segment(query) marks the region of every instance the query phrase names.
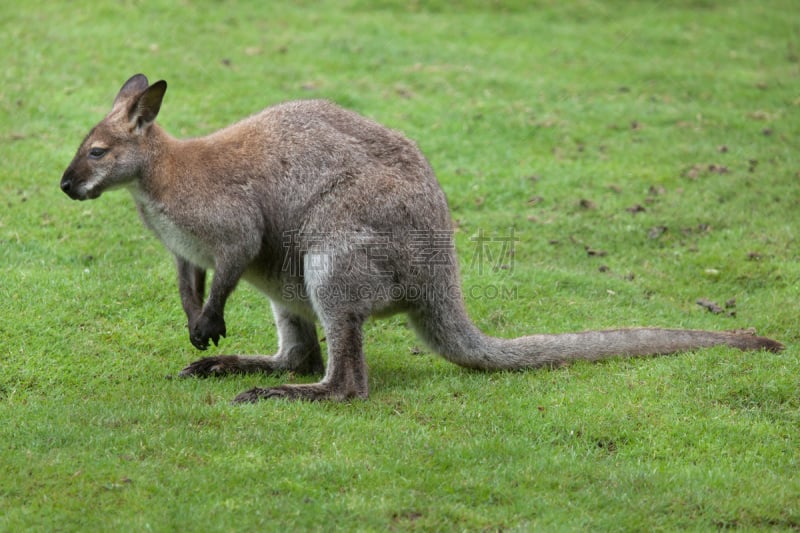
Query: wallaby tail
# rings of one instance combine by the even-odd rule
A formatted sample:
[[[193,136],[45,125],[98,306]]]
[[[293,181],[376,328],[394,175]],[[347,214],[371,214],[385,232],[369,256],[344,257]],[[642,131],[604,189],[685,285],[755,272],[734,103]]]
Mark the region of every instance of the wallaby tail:
[[[535,368],[545,366],[557,366],[578,360],[594,361],[613,356],[646,356],[663,355],[718,345],[726,345],[742,350],[765,350],[779,353],[784,347],[780,342],[746,332],[713,332],[709,331],[651,328],[620,329],[559,334],[540,334],[508,339],[494,338],[484,334],[470,321],[461,299],[442,299],[426,310],[419,310],[410,316],[412,324],[419,334],[433,349],[452,362],[464,367],[487,370]]]

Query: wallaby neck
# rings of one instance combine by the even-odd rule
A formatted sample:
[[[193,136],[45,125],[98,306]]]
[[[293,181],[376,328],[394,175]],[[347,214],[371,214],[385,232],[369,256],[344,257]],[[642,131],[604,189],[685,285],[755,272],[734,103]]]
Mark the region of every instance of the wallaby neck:
[[[167,201],[175,194],[185,194],[187,190],[193,190],[197,193],[202,192],[208,181],[215,176],[221,175],[218,160],[213,154],[218,148],[205,137],[186,139],[179,139],[172,136],[155,122],[148,133],[148,156],[143,162],[140,177],[134,182],[132,190],[135,198],[161,202]]]

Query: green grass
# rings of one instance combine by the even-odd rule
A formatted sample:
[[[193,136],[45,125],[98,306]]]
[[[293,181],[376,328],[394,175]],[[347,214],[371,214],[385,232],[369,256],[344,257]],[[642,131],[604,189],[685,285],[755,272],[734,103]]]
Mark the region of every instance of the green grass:
[[[642,2],[430,2],[352,1],[274,5],[257,2],[5,2],[0,12],[0,531],[125,531],[386,530],[557,530],[800,529],[800,355],[798,351],[800,192],[800,29],[793,0]],[[486,374],[461,370],[422,350],[400,316],[366,328],[371,398],[350,404],[276,402],[234,407],[228,401],[248,387],[298,380],[291,376],[190,380],[166,379],[199,355],[189,344],[169,255],[140,223],[128,194],[118,191],[89,204],[70,202],[57,188],[61,173],[89,128],[104,115],[123,80],[140,71],[170,84],[159,122],[178,137],[204,134],[273,103],[293,98],[326,97],[409,134],[428,155],[450,199],[472,315],[481,328],[496,335],[642,325],[719,329],[752,327],[787,344],[784,354],[745,353],[719,348],[657,359],[619,360],[541,371]],[[227,306],[228,335],[218,353],[269,353],[277,343],[267,302],[249,287],[240,287]],[[510,236],[517,238],[512,269],[479,269],[470,263],[476,234]],[[712,315],[694,303],[700,297],[736,301],[736,316]]]

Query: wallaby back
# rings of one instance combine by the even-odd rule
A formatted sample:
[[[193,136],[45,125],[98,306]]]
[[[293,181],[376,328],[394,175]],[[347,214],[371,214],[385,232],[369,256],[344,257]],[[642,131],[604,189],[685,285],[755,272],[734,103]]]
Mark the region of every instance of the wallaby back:
[[[319,383],[253,389],[237,397],[237,401],[254,401],[262,398],[341,399],[368,396],[368,386],[362,344],[362,324],[370,316],[406,312],[419,335],[441,355],[462,366],[484,369],[515,369],[564,364],[577,359],[595,360],[613,355],[657,355],[721,344],[745,350],[781,351],[781,343],[749,334],[649,328],[614,330],[501,339],[486,336],[471,323],[464,306],[447,201],[428,162],[414,143],[401,134],[352,112],[321,100],[290,102],[274,106],[205,137],[183,140],[172,138],[155,123],[167,86],[163,80],[151,85],[141,73],[128,80],[120,90],[108,115],[88,134],[62,178],[61,189],[75,200],[92,199],[113,188],[128,188],[145,223],[175,255],[182,304],[188,320],[191,343],[203,350],[227,334],[224,311],[227,298],[242,278],[269,296],[278,329],[279,351],[273,356],[218,356],[202,358],[185,368],[181,374],[198,376],[236,372],[274,371],[319,372],[323,367],[314,321],[323,326],[329,354],[325,376]],[[206,270],[215,270],[206,299]]]

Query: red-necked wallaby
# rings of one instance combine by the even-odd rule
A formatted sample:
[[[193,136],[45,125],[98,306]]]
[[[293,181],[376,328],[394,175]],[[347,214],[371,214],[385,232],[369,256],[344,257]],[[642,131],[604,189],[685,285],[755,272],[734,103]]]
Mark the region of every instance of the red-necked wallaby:
[[[167,86],[165,80],[151,84],[141,73],[129,79],[120,90],[108,115],[90,131],[61,179],[61,189],[75,200],[95,199],[108,189],[123,187],[131,192],[143,221],[176,257],[180,293],[192,344],[202,350],[226,335],[224,305],[240,279],[245,279],[270,298],[280,342],[276,356],[219,356],[202,358],[183,369],[182,376],[205,376],[231,373],[288,371],[325,374],[319,383],[256,388],[238,395],[235,402],[250,402],[265,398],[320,399],[367,398],[368,380],[362,345],[362,325],[369,316],[405,312],[418,335],[434,350],[456,364],[475,369],[519,369],[561,364],[578,359],[595,360],[614,355],[638,356],[664,354],[724,344],[742,350],[782,350],[780,342],[744,333],[647,328],[532,335],[513,339],[494,338],[481,333],[468,318],[463,301],[447,202],[430,166],[415,144],[400,134],[326,101],[297,101],[277,105],[203,138],[175,140],[155,123]],[[314,321],[320,322],[328,343],[328,364],[324,367]],[[204,302],[206,270],[214,269],[208,297]]]

